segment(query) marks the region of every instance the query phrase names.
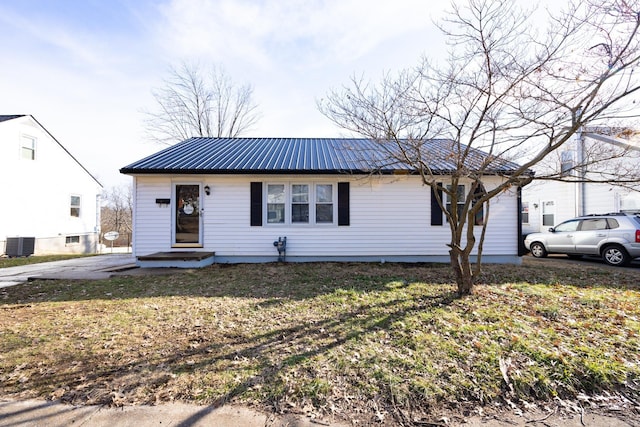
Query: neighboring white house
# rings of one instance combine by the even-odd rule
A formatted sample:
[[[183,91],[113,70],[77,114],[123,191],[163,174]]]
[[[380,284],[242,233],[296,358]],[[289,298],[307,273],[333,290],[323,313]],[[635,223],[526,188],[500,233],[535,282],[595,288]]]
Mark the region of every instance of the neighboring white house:
[[[522,189],[522,223],[523,234],[544,231],[566,220],[583,215],[621,212],[640,213],[640,183],[625,183],[568,182],[544,180],[535,180]],[[556,167],[566,171],[567,178],[584,176],[588,180],[596,180],[617,175],[621,179],[637,180],[640,176],[640,142],[636,139],[627,140],[590,131],[582,133],[583,139],[577,137],[563,149],[557,161]],[[587,159],[586,163],[590,163],[589,159],[608,156],[612,158],[605,162],[595,162],[591,165],[581,168],[573,165],[582,164],[581,157]]]
[[[99,200],[102,186],[32,115],[0,115],[0,195],[3,202],[0,211],[0,253],[5,253],[19,238],[35,238],[35,254],[96,253],[99,234]]]
[[[373,157],[381,151],[372,141],[358,139],[192,138],[125,167],[119,171],[134,177],[133,251],[138,258],[155,259],[150,254],[172,252],[215,252],[215,262],[265,262],[278,260],[277,242],[286,238],[286,261],[368,261],[449,262],[450,231],[442,211],[432,196],[431,187],[423,185],[420,177],[412,174],[402,164],[377,170]],[[519,263],[519,188],[513,188],[492,201],[491,212],[483,254],[484,262]],[[483,183],[487,191],[504,179],[498,173],[484,177]],[[447,153],[449,141],[435,140],[429,145],[435,153]],[[516,165],[496,159],[501,174],[514,169]],[[434,164],[443,172],[451,166],[433,154]],[[484,157],[484,153],[475,150],[475,156]]]

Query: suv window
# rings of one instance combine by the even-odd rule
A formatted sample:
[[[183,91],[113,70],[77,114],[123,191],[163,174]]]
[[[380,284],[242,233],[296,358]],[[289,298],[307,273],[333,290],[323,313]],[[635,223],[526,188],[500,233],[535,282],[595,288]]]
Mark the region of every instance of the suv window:
[[[556,227],[555,226],[554,231],[559,232],[566,232],[577,231],[580,220],[571,220],[560,224]]]
[[[619,226],[619,224],[617,220],[613,218],[607,218],[609,228],[612,229],[618,228]]]
[[[598,230],[604,230],[608,228],[607,223],[607,218],[598,218],[596,219],[583,219],[581,227],[581,231]]]

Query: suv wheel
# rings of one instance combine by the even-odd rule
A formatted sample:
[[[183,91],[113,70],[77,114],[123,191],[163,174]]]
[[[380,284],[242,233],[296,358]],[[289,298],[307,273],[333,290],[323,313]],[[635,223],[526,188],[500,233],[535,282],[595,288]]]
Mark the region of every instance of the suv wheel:
[[[539,242],[535,242],[530,245],[530,250],[532,255],[537,258],[542,258],[547,256],[547,252],[543,244]]]
[[[630,258],[625,249],[620,246],[616,245],[611,245],[604,248],[602,255],[603,260],[608,264],[614,266],[623,266],[629,263]]]

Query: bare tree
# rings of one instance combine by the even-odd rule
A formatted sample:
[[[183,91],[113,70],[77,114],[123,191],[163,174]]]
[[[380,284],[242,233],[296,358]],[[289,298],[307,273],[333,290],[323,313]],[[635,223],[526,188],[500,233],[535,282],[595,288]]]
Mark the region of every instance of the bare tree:
[[[480,273],[482,250],[491,200],[514,187],[525,185],[532,179],[531,168],[572,139],[585,125],[609,122],[628,110],[630,96],[638,91],[640,5],[637,0],[612,0],[584,1],[572,5],[563,13],[549,16],[548,25],[542,28],[532,18],[533,14],[517,7],[513,1],[469,0],[467,4],[452,3],[452,9],[439,27],[448,39],[451,51],[443,65],[425,59],[415,68],[387,75],[376,85],[354,78],[348,86],[331,92],[318,106],[328,118],[341,127],[395,148],[387,151],[390,161],[407,165],[431,188],[446,216],[451,233],[449,254],[460,295],[470,294]],[[503,176],[499,184],[487,185],[486,178],[500,173],[496,168],[496,159],[518,159],[520,167]],[[444,138],[451,141],[449,153],[429,152],[429,139]],[[453,165],[451,174],[431,169],[434,159],[447,161]],[[475,217],[483,209],[485,217],[479,233],[475,232]],[[460,183],[468,183],[463,194],[459,194]],[[478,149],[484,153],[483,161],[477,162]],[[446,209],[448,204],[459,209]]]
[[[158,107],[153,111],[146,111],[146,129],[152,140],[169,145],[193,137],[237,137],[252,127],[259,119],[258,109],[253,100],[253,87],[249,84],[237,86],[221,67],[212,66],[209,70],[201,66],[182,63],[178,68],[172,67],[163,87],[151,91]]]
[[[103,204],[101,208],[101,228],[103,232],[116,231],[120,234],[119,238],[114,242],[116,246],[130,245],[133,226],[132,224],[133,210],[132,185],[125,186],[115,186],[104,191],[102,196]]]

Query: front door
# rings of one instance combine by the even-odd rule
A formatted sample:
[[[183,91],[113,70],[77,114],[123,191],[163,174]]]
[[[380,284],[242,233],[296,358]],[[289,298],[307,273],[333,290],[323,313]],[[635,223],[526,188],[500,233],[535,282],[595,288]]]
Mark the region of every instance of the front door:
[[[174,184],[173,223],[173,246],[183,247],[198,246],[202,246],[202,210],[200,202],[201,198],[201,184]]]

